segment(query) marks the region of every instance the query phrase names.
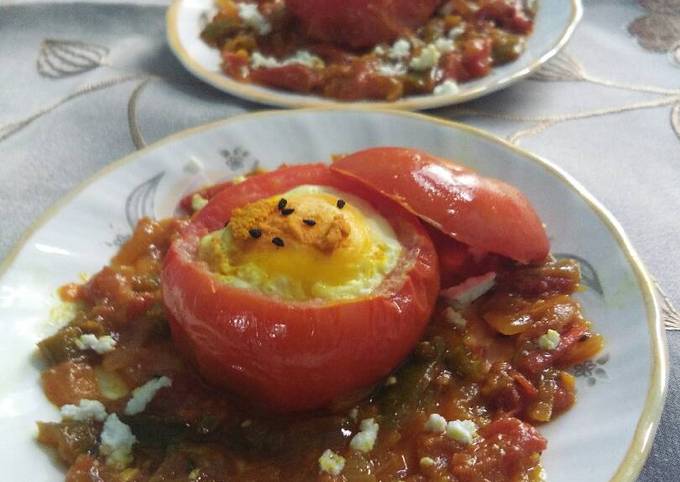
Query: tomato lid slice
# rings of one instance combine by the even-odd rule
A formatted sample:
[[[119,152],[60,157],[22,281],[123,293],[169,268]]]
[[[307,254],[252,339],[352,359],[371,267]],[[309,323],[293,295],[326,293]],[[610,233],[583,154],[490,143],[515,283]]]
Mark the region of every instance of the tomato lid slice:
[[[544,227],[528,199],[516,188],[500,180],[482,176],[472,170],[416,149],[389,147],[367,149],[336,160],[330,169],[348,176],[395,200],[407,209],[453,238],[472,247],[502,255],[524,263],[541,260],[549,254],[549,243]]]

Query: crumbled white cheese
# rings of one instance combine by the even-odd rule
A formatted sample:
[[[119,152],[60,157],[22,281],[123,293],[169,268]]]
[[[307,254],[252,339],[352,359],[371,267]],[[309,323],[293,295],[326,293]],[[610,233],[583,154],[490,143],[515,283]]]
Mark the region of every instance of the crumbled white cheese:
[[[396,41],[392,46],[387,53],[388,58],[395,60],[403,59],[409,56],[411,48],[411,45],[408,40],[401,38]]]
[[[425,456],[427,457],[422,457],[419,462],[420,466],[424,468],[426,468],[431,467],[435,465],[435,460],[430,457]]]
[[[265,56],[257,51],[253,51],[251,57],[251,66],[254,68],[272,68],[279,67],[283,64],[281,64],[273,57]]]
[[[378,56],[384,56],[387,52],[383,46],[382,45],[378,45],[373,49],[373,53]]]
[[[340,474],[344,468],[346,462],[345,458],[336,453],[329,449],[326,449],[323,453],[318,460],[320,469],[321,472],[325,472],[331,475],[336,476]]]
[[[100,402],[95,400],[81,399],[78,405],[67,404],[62,406],[60,410],[63,419],[78,421],[85,421],[94,420],[102,422],[107,418],[107,414],[105,406]]]
[[[397,383],[397,379],[395,376],[391,376],[387,378],[385,384],[387,386],[395,385]]]
[[[261,35],[267,35],[271,30],[271,26],[261,13],[259,12],[258,5],[254,3],[247,3],[241,2],[237,3],[239,16],[243,23],[254,30]]]
[[[437,433],[442,433],[446,430],[447,426],[447,422],[445,418],[437,413],[432,413],[429,417],[425,424],[425,429],[430,432]]]
[[[471,444],[477,433],[478,426],[472,420],[455,420],[447,423],[446,433],[448,437],[458,442],[465,444]]]
[[[101,434],[100,453],[106,456],[106,460],[107,464],[121,471],[130,464],[132,460],[132,447],[137,441],[129,426],[120,421],[115,413],[108,416],[104,424],[103,429]]]
[[[98,337],[92,334],[84,334],[74,341],[76,345],[80,350],[86,350],[90,349],[99,354],[104,354],[113,351],[116,345],[116,340],[109,335],[105,335],[98,338]]]
[[[447,307],[444,311],[444,317],[447,323],[451,324],[460,328],[464,328],[467,322],[465,319],[458,311],[451,307]]]
[[[360,431],[354,436],[350,442],[350,447],[355,450],[366,453],[372,450],[376,441],[379,429],[379,425],[375,422],[373,418],[363,419],[360,425]]]
[[[441,53],[449,53],[455,49],[455,44],[452,39],[444,38],[438,38],[434,43],[435,48]]]
[[[451,39],[455,39],[461,35],[465,32],[465,26],[463,25],[459,25],[449,30],[447,37]]]
[[[163,375],[162,377],[154,378],[143,385],[133,390],[132,395],[125,408],[125,415],[135,415],[142,412],[160,389],[166,387],[170,387],[172,383],[171,379]]]
[[[325,65],[323,60],[320,57],[316,56],[305,50],[299,50],[292,56],[284,60],[280,61],[273,57],[263,55],[257,51],[253,51],[251,58],[251,66],[256,69],[259,68],[274,68],[294,64],[300,64],[312,68],[321,68]]]
[[[418,55],[412,58],[409,65],[411,69],[418,71],[424,71],[436,66],[441,56],[441,54],[437,48],[433,44],[429,44],[422,48]]]
[[[195,212],[200,210],[208,204],[208,200],[202,197],[200,194],[197,193],[192,196],[191,201],[191,206],[193,211]]]
[[[380,62],[375,70],[381,75],[389,77],[398,76],[403,75],[407,73],[407,69],[405,65],[401,63],[389,64]]]
[[[311,68],[320,68],[324,66],[324,61],[319,57],[310,53],[309,51],[303,50],[299,50],[291,57],[285,60],[283,64],[296,64],[294,63],[302,64]]]
[[[559,346],[561,339],[559,332],[550,328],[546,333],[538,338],[538,344],[541,349],[550,351],[554,350]]]

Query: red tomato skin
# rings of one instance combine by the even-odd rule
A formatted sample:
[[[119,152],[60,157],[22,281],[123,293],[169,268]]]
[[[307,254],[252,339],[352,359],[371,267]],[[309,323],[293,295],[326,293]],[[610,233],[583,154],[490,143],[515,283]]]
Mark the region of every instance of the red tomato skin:
[[[209,200],[226,187],[232,185],[233,181],[225,181],[209,186],[208,186],[192,192],[184,196],[179,203],[179,207],[185,212],[190,214],[194,211],[192,207],[193,195],[200,195],[204,200]]]
[[[370,47],[378,43],[391,41],[424,23],[432,16],[441,0],[287,0],[286,5],[302,24],[308,36],[324,42],[329,42],[354,48]]]
[[[545,259],[549,252],[549,242],[541,221],[528,200],[519,190],[499,180],[482,176],[470,169],[415,149],[391,147],[378,147],[364,150],[336,160],[330,168],[353,178],[389,197],[456,240],[474,248],[502,255],[523,263]]]
[[[440,282],[442,289],[450,287],[463,282],[468,278],[482,275],[491,272],[500,272],[503,267],[502,261],[506,258],[490,253],[472,253],[469,246],[457,241],[433,226],[427,225],[426,229],[435,247],[439,260]]]
[[[489,0],[477,11],[476,17],[480,20],[492,20],[502,27],[518,34],[526,35],[530,34],[533,29],[533,21],[527,17],[523,10],[522,2],[518,0]]]
[[[171,324],[175,341],[184,353],[189,353],[202,374],[210,382],[224,387],[268,410],[280,412],[302,411],[323,407],[340,396],[371,385],[386,375],[409,353],[420,338],[432,312],[439,288],[437,254],[421,223],[403,208],[356,183],[333,173],[323,165],[291,167],[254,177],[225,189],[200,211],[166,255],[162,277],[165,304],[174,320]],[[277,194],[301,184],[321,184],[354,194],[371,203],[393,226],[406,251],[399,265],[382,283],[379,294],[349,302],[321,303],[288,302],[270,298],[253,291],[235,288],[221,282],[207,272],[205,266],[195,258],[198,241],[204,235],[223,226],[234,208],[257,199]]]

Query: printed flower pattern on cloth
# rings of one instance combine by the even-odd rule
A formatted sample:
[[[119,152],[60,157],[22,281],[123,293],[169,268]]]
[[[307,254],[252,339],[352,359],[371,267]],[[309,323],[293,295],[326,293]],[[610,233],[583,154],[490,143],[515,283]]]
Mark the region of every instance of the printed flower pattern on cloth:
[[[628,30],[638,41],[641,46],[648,50],[658,52],[668,52],[673,62],[680,67],[680,0],[638,0],[639,4],[649,12],[647,15],[638,18],[629,24]]]

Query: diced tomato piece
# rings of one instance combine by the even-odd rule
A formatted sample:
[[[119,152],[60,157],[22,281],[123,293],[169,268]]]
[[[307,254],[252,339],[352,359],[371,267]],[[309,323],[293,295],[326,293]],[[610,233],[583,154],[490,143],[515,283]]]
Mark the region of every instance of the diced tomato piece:
[[[463,57],[462,61],[466,74],[467,80],[486,76],[490,72],[493,60],[492,53],[492,40],[489,38],[475,38],[464,41],[463,49]]]
[[[363,99],[394,100],[402,96],[404,87],[401,81],[395,78],[377,74],[365,64],[356,63],[351,66],[344,66],[338,69],[333,69],[326,74],[324,84],[324,95],[330,97],[347,101],[354,101]]]
[[[503,417],[480,429],[479,433],[483,438],[482,442],[477,444],[465,451],[453,455],[451,463],[451,472],[462,482],[501,482],[511,480],[519,480],[527,470],[536,465],[537,461],[535,455],[545,450],[547,443],[534,427],[516,418],[510,417]]]
[[[250,76],[255,82],[275,87],[289,90],[297,92],[311,92],[321,82],[321,75],[313,69],[302,64],[295,63],[293,64],[270,68],[260,68],[252,70]]]
[[[124,323],[144,313],[155,301],[153,294],[146,292],[137,292],[133,290],[129,280],[125,276],[109,267],[105,267],[83,287],[83,298],[92,305],[99,305],[99,314],[117,323]]]
[[[91,366],[84,363],[70,361],[66,361],[49,369],[42,374],[42,381],[43,389],[48,399],[57,406],[61,406],[65,404],[78,404],[81,399],[87,399],[96,400],[101,399],[94,370]]]
[[[222,55],[223,62],[222,67],[225,73],[231,77],[238,79],[243,79],[247,76],[248,70],[248,55],[243,53],[225,52]]]
[[[456,51],[445,54],[440,61],[439,66],[442,72],[444,81],[445,80],[449,79],[458,82],[464,82],[470,79],[470,76],[464,67],[463,56],[461,52]]]
[[[577,343],[580,338],[587,330],[586,326],[581,322],[575,322],[565,333],[561,334],[559,345],[553,350],[542,350],[538,349],[524,353],[525,352],[521,350],[515,361],[515,366],[522,372],[530,376],[536,375],[548,368],[557,364],[562,356],[564,356],[573,345]]]

